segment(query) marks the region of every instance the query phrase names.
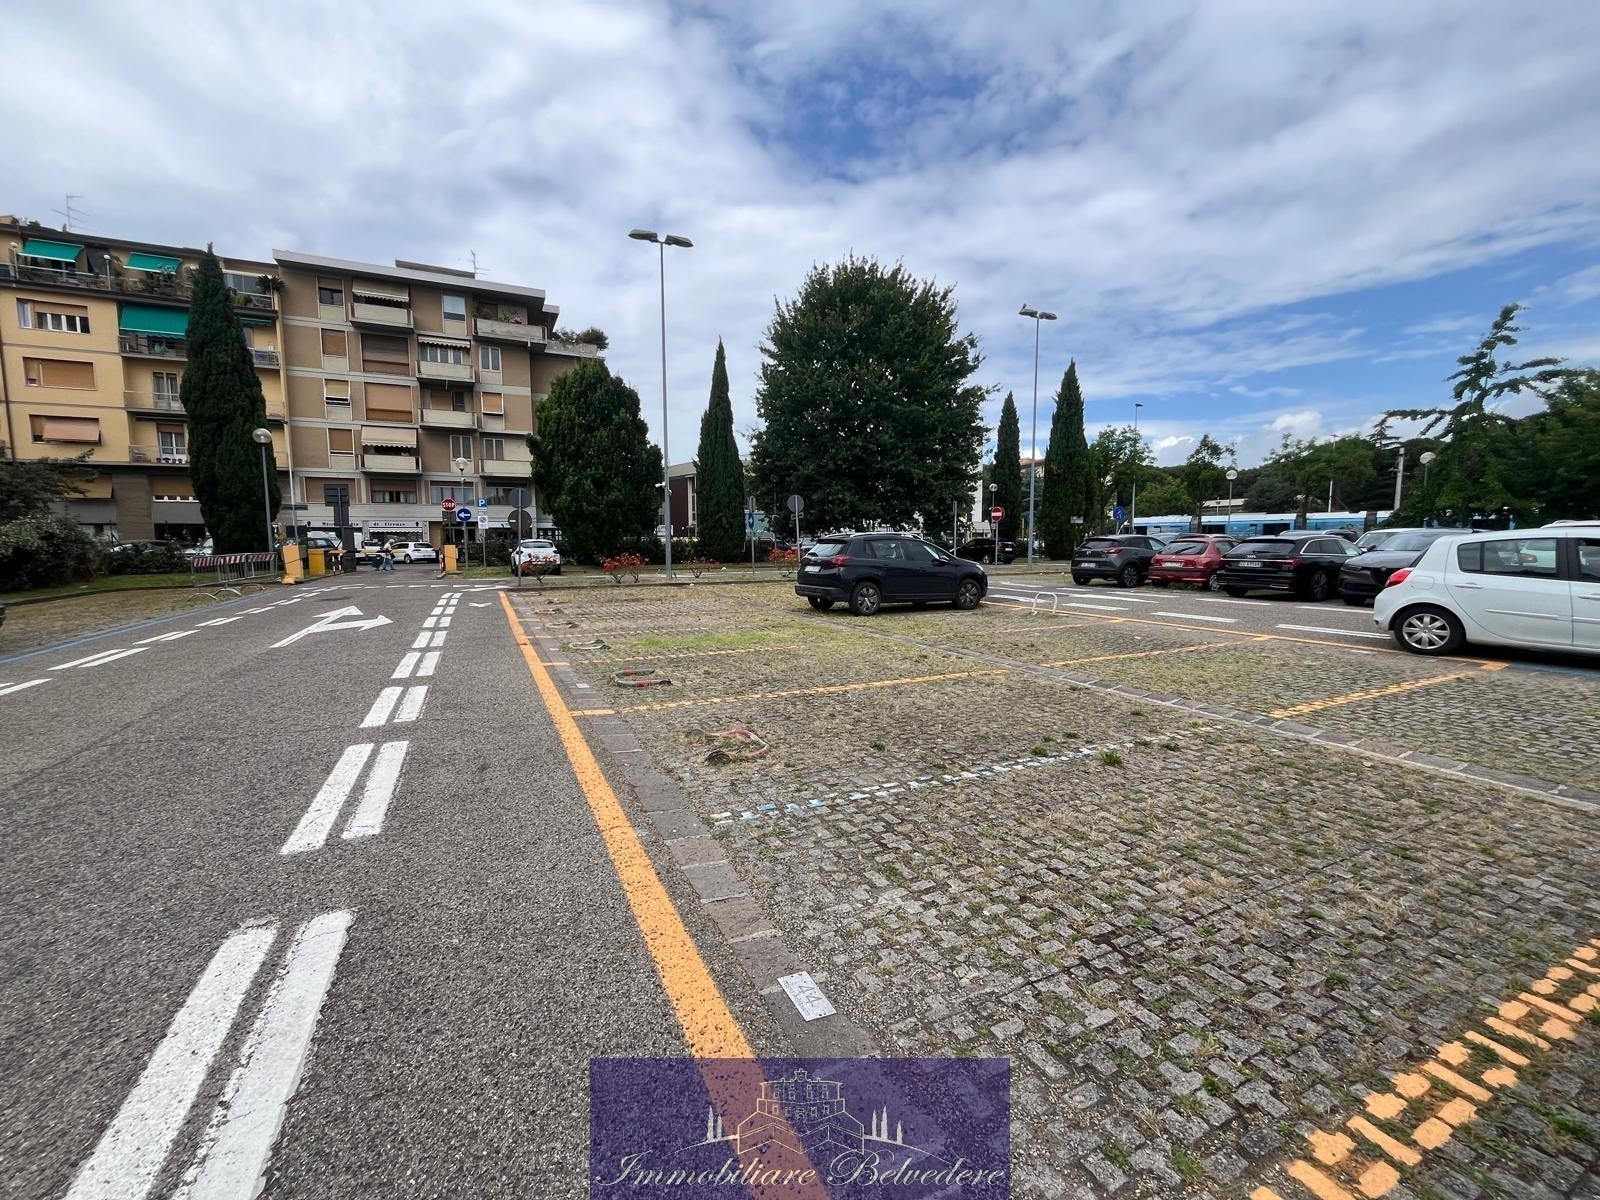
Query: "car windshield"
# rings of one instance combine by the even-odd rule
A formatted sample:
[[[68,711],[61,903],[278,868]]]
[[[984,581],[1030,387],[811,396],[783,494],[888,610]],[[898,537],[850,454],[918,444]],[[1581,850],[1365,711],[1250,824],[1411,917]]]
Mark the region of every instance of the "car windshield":
[[[1432,532],[1415,532],[1395,535],[1383,543],[1380,548],[1385,551],[1406,552],[1413,552],[1425,550],[1436,540],[1445,534]]]
[[[830,557],[845,554],[848,549],[848,543],[841,541],[819,541],[809,553],[818,557]]]
[[[1282,539],[1252,539],[1241,543],[1226,552],[1227,557],[1244,557],[1265,554],[1273,555],[1291,553],[1296,546],[1295,542]]]
[[[1375,549],[1402,535],[1395,531],[1372,531],[1362,535],[1355,543],[1356,548],[1363,550]]]
[[[1093,538],[1087,540],[1083,543],[1081,548],[1104,548],[1118,546],[1121,544],[1118,540],[1107,537]]]
[[[1208,551],[1209,543],[1204,542],[1178,541],[1165,547],[1165,553],[1179,555],[1203,555]]]

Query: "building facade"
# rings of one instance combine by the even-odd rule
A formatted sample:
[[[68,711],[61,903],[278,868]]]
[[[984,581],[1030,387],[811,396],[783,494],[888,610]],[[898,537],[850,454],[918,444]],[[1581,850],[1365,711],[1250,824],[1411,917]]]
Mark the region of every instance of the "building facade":
[[[275,249],[271,262],[221,258],[261,382],[283,502],[279,528],[331,529],[336,501],[348,502],[352,524],[366,539],[443,541],[457,536],[440,508],[446,496],[475,511],[478,527],[550,528],[532,493],[527,435],[535,430],[534,411],[553,379],[595,348],[552,343],[547,336],[559,313],[541,290],[478,280],[472,273],[402,261],[390,267]],[[98,533],[120,537],[198,539],[204,530],[188,476],[188,431],[179,396],[184,363],[190,281],[202,251],[50,230],[0,217],[0,431],[6,458],[68,458],[84,452],[99,473],[82,498],[67,502],[68,514]],[[528,489],[530,503],[514,511],[514,491]]]

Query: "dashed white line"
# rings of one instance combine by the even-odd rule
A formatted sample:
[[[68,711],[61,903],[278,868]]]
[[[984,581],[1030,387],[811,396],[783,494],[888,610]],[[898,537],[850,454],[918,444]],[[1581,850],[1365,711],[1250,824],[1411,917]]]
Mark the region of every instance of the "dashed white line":
[[[25,690],[51,681],[47,678],[39,678],[13,684],[0,686],[0,697]]]
[[[106,651],[47,669],[55,671],[73,668],[85,668],[97,666],[136,654],[145,652],[149,647],[140,647],[128,648]]]
[[[425,629],[430,629],[434,628],[439,618],[435,616],[430,616],[424,620],[422,626]]]
[[[420,656],[415,650],[404,654],[391,678],[398,679],[409,678],[415,668]]]
[[[1293,624],[1277,624],[1277,628],[1294,631],[1319,633],[1366,638],[1389,641],[1389,634],[1325,627],[1318,627]]]
[[[1192,602],[1223,603],[1227,604],[1265,606],[1272,602],[1267,601],[1236,598],[1197,595],[1189,598]]]
[[[188,1200],[236,1200],[258,1194],[289,1101],[296,1091],[321,1010],[353,919],[347,910],[319,914],[300,928],[289,950],[285,968],[263,1006],[245,1046],[240,1067],[233,1076],[211,1120],[216,1135],[188,1193]]]
[[[444,632],[437,632],[432,635],[430,647],[435,648],[442,647],[448,634]]]
[[[394,795],[409,743],[405,741],[387,742],[380,748],[364,788],[361,801],[342,833],[345,840],[371,836],[381,832],[389,805]]]
[[[394,717],[395,723],[415,721],[420,716],[428,689],[427,685],[409,687]]]
[[[1067,602],[1060,606],[1064,608],[1071,608],[1086,609],[1110,612],[1123,612],[1128,611],[1125,607],[1093,604],[1078,602]]]
[[[361,724],[362,729],[384,725],[388,720],[405,689],[397,686],[390,686],[382,689]]]
[[[1317,611],[1327,614],[1359,616],[1365,619],[1370,619],[1370,614],[1361,609],[1357,609],[1351,606],[1334,607],[1324,604],[1301,604],[1294,606],[1299,609]]]
[[[430,639],[433,635],[427,632],[419,633],[417,638],[413,643],[411,649],[415,650],[425,648],[428,646]]]
[[[1217,623],[1238,623],[1236,618],[1217,617],[1199,614],[1184,613],[1156,610],[1151,615],[1203,621]]]
[[[438,618],[437,627],[443,629],[449,627],[452,617],[448,615]]]
[[[319,848],[324,844],[330,830],[374,748],[370,742],[349,746],[334,767],[304,815],[280,850],[282,856]]]
[[[174,641],[193,635],[197,631],[193,628],[184,630],[172,632],[143,639],[136,643],[138,645]]]
[[[133,1089],[66,1193],[67,1200],[127,1200],[144,1196],[154,1182],[206,1076],[233,1023],[240,1006],[276,935],[271,926],[237,930],[222,944],[172,1022]]]
[[[205,627],[225,625],[243,618],[242,614],[232,616],[214,619],[198,623],[197,627]]]
[[[428,677],[434,674],[440,655],[438,651],[431,651],[424,654],[416,671],[417,678]]]

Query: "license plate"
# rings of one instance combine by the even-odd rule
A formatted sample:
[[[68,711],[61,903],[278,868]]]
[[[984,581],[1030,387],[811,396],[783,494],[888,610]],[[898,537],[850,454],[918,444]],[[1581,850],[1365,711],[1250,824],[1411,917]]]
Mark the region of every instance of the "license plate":
[[[1242,567],[1255,569],[1260,567],[1264,564],[1254,561],[1244,561],[1239,564]]]
[[[1181,567],[1185,564],[1177,560],[1164,560],[1155,565],[1172,568]]]
[[[1082,567],[1091,567],[1095,566],[1094,561],[1080,560],[1075,565]]]
[[[820,572],[820,565],[809,565],[804,568],[804,572]]]

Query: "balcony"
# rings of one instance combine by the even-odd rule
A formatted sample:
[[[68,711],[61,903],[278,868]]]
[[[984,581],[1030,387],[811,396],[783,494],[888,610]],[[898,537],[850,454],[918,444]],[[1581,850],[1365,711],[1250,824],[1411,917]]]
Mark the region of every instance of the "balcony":
[[[421,424],[426,427],[453,428],[472,428],[475,424],[475,414],[470,411],[459,411],[444,409],[425,409],[421,413]]]
[[[469,383],[473,382],[473,367],[470,362],[464,363],[439,362],[423,360],[417,360],[417,376],[421,379]]]
[[[186,466],[190,460],[186,450],[166,450],[160,447],[147,445],[130,445],[129,450],[129,461],[133,463]]]
[[[362,457],[362,469],[382,473],[396,473],[413,474],[419,471],[419,464],[417,456],[411,455],[364,453]]]
[[[412,310],[407,306],[372,303],[354,299],[350,307],[350,319],[353,324],[385,329],[410,329],[413,323]]]
[[[169,393],[160,393],[132,390],[124,390],[124,404],[128,410],[136,412],[147,412],[164,416],[186,417],[186,413],[177,397]]]
[[[531,469],[531,453],[526,444],[519,439],[513,444],[512,439],[506,439],[507,443],[504,448],[500,458],[483,460],[482,473],[489,475],[527,475]]]
[[[251,352],[254,365],[260,367],[277,368],[280,364],[279,352],[275,349],[266,348],[252,348]]]
[[[186,344],[185,339],[144,334],[122,333],[118,335],[121,354],[132,356],[179,360],[186,360]]]
[[[546,340],[546,330],[543,326],[483,317],[476,317],[475,322],[476,335],[481,339],[510,342],[528,345],[542,345]]]

